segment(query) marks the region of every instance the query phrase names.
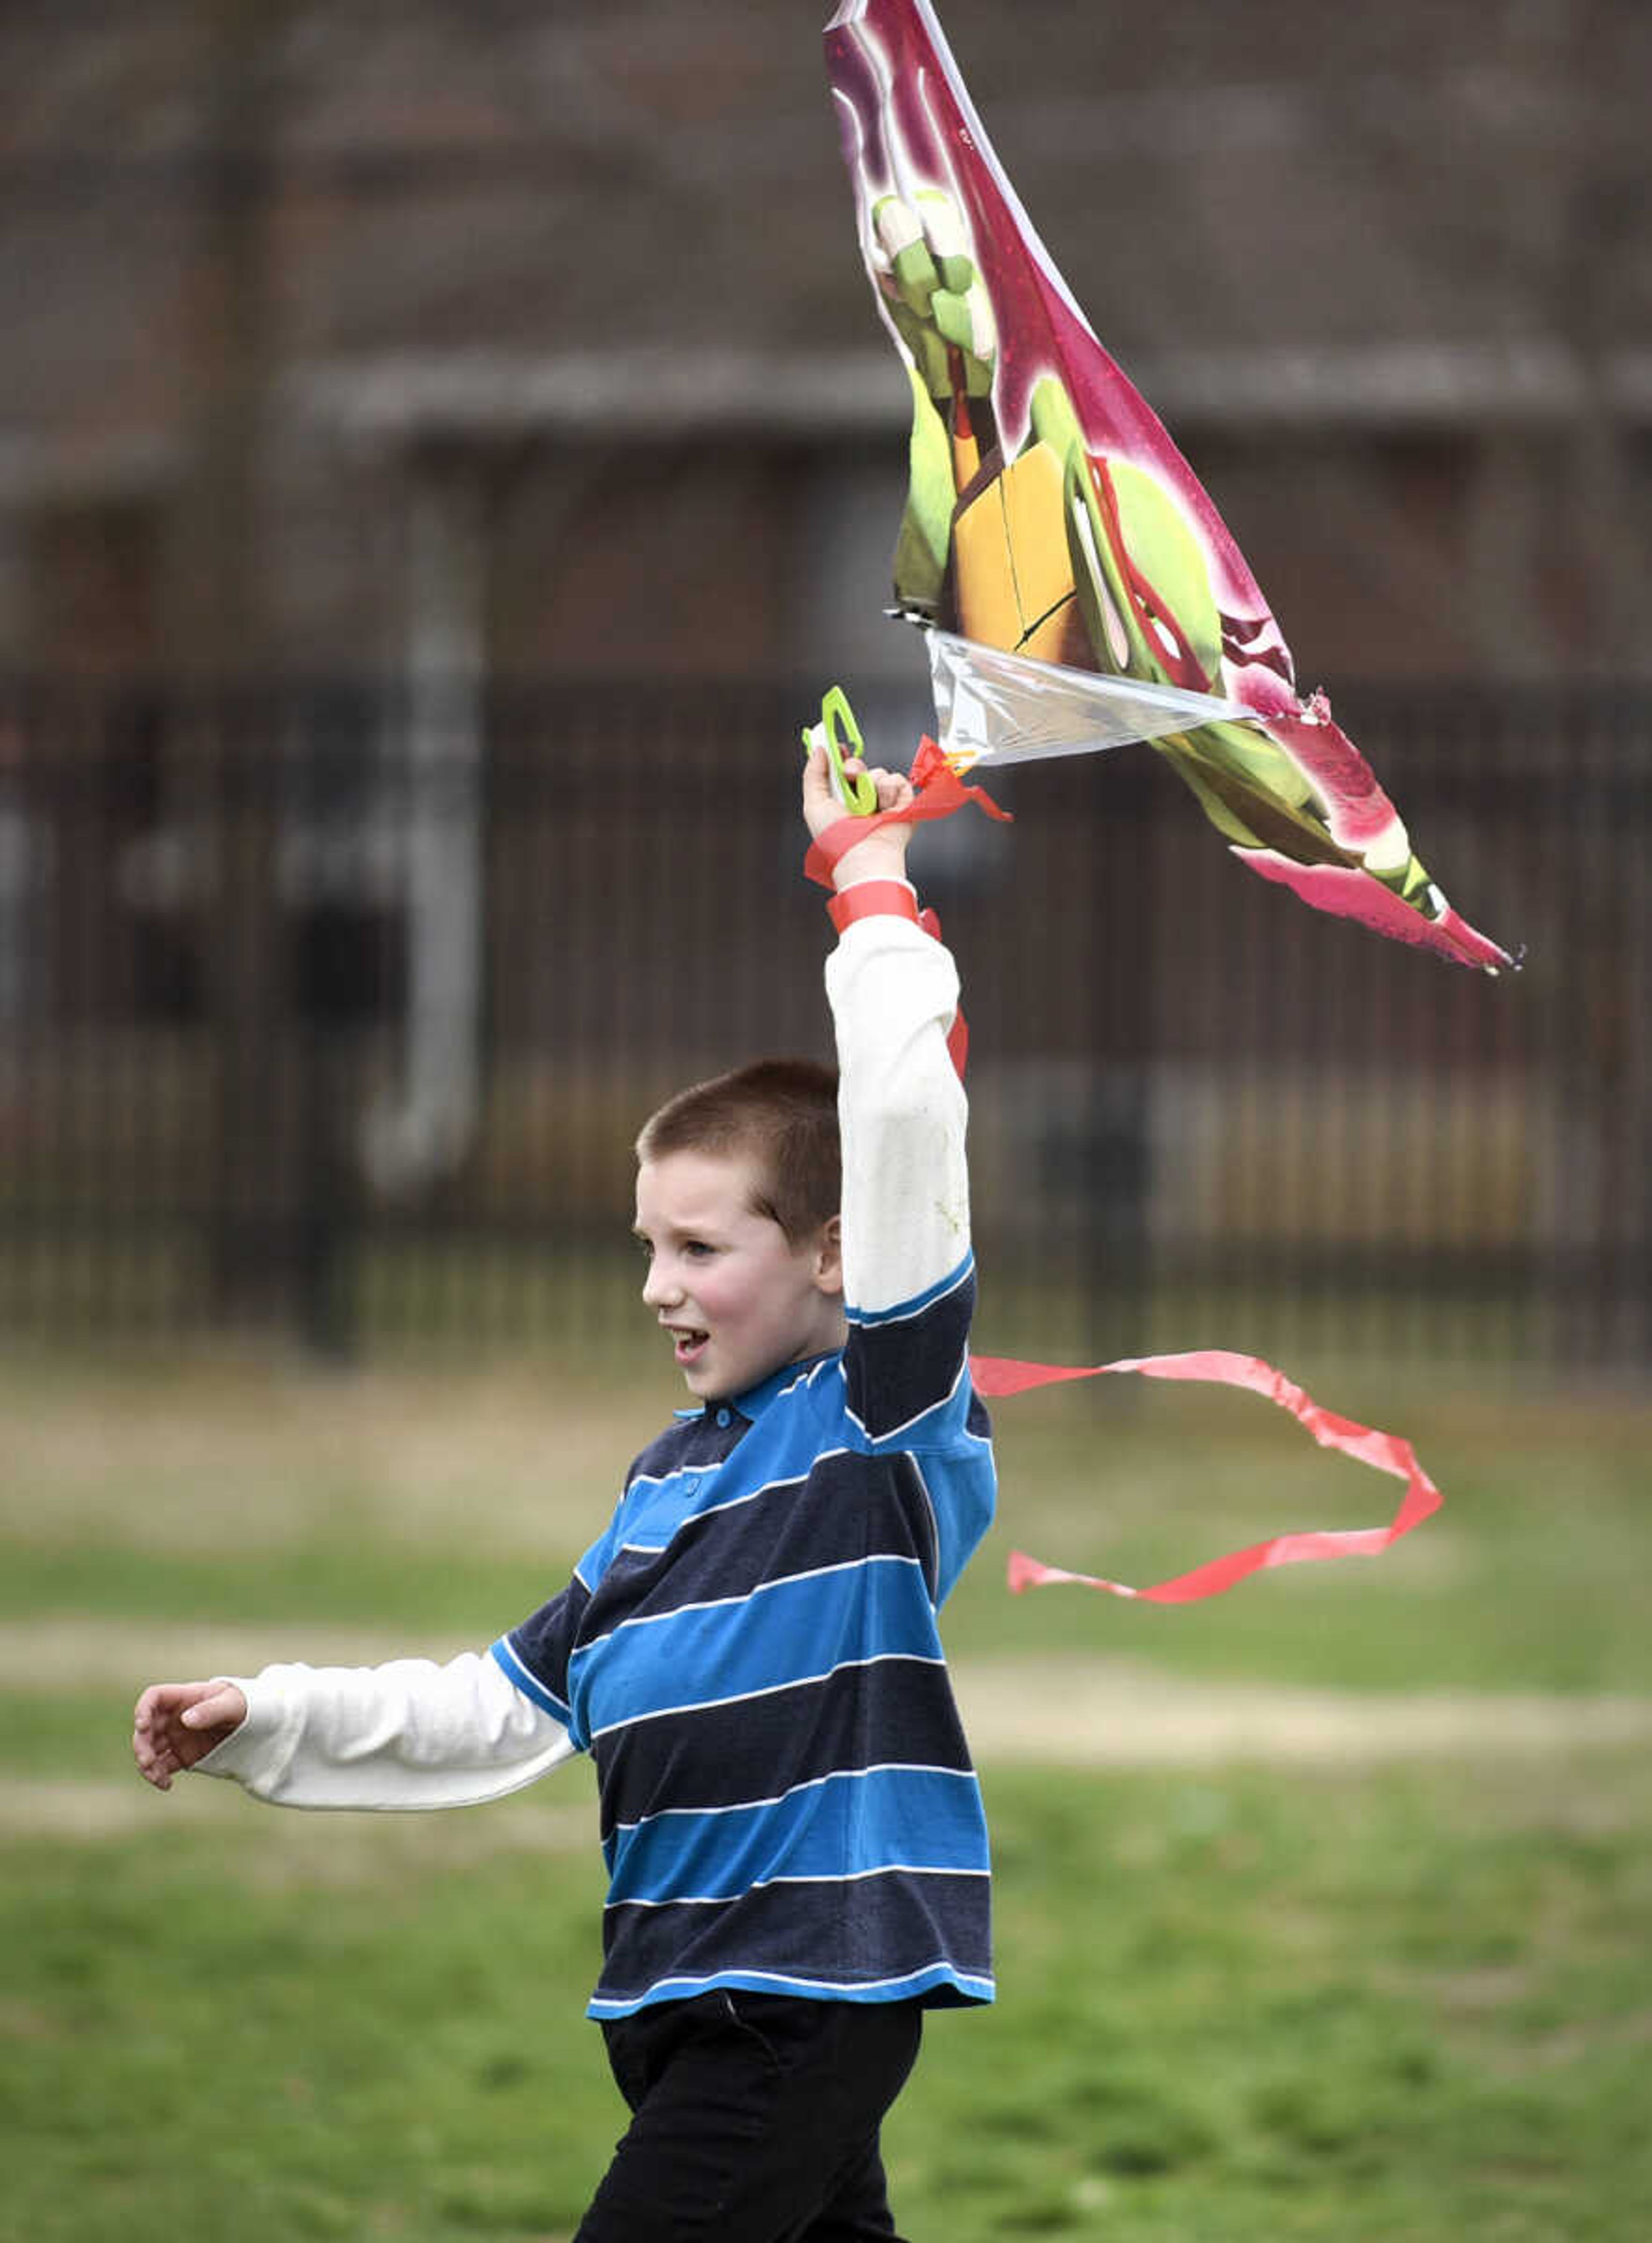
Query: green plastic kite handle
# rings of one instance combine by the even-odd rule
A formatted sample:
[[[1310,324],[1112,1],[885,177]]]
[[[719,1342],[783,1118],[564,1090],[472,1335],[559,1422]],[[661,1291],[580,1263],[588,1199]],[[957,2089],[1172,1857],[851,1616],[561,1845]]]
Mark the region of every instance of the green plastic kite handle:
[[[844,690],[835,685],[823,697],[821,723],[803,729],[802,738],[807,754],[818,746],[825,747],[833,794],[850,816],[867,816],[876,812],[877,801],[876,784],[863,772],[850,779],[843,771],[844,753],[859,758],[863,752],[863,740]]]

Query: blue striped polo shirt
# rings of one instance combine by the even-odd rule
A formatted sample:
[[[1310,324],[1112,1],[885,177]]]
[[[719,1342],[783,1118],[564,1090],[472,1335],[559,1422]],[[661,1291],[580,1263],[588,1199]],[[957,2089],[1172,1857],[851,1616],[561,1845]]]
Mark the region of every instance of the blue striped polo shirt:
[[[500,1667],[594,1757],[607,1869],[603,1969],[588,2013],[603,2019],[719,1987],[857,2001],[983,2002],[992,1998],[988,1841],[981,1798],[944,1662],[936,1615],[991,1520],[996,1491],[989,1423],[966,1371],[975,1274],[970,1257],[918,1298],[870,1317],[851,1310],[843,1351],[785,1367],[748,1394],[683,1415],[635,1459],[609,1528],[581,1559],[567,1589],[493,1647]]]

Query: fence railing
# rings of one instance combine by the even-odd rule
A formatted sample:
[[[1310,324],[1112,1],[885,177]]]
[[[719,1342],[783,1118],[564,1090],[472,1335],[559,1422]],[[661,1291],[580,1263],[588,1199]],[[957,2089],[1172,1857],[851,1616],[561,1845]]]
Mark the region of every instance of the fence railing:
[[[33,683],[0,692],[0,1319],[14,1331],[184,1333],[273,1321],[328,1349],[601,1340],[630,1315],[629,1142],[642,1115],[675,1084],[768,1048],[827,1052],[818,895],[802,880],[792,758],[804,690],[547,688],[451,697],[334,684],[205,699],[148,689],[77,692]],[[1649,1049],[1652,690],[1369,690],[1339,701],[1439,881],[1473,921],[1527,952],[1523,973],[1487,980],[1313,913],[1236,866],[1172,774],[1145,746],[1003,774],[1013,827],[962,818],[919,838],[914,864],[961,962],[972,1031],[972,1157],[986,1343],[1028,1336],[1090,1356],[1168,1343],[1643,1373],[1652,1353],[1652,1053]],[[861,716],[903,757],[924,715],[897,695]]]

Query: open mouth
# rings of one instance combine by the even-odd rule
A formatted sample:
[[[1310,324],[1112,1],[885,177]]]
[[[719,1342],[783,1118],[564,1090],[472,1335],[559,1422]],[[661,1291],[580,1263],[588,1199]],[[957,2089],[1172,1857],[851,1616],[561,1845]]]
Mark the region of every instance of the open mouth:
[[[675,1362],[680,1367],[688,1368],[700,1358],[708,1342],[708,1333],[701,1330],[679,1328],[672,1330]]]

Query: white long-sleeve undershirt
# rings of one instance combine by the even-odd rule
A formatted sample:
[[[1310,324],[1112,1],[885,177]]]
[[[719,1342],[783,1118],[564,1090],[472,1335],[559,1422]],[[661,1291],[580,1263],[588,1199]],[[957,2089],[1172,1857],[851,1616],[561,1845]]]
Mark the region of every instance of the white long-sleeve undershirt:
[[[909,919],[880,913],[850,923],[826,964],[826,985],[836,1026],[841,1081],[839,1109],[843,1176],[841,1212],[845,1299],[850,1309],[871,1315],[912,1300],[960,1266],[970,1245],[964,1092],[945,1045],[958,1003],[958,976],[950,953]]]
[[[516,1688],[489,1654],[469,1652],[444,1663],[405,1658],[370,1668],[314,1667],[298,1663],[267,1666],[256,1678],[231,1678],[248,1700],[246,1721],[198,1766],[198,1773],[232,1778],[264,1802],[298,1808],[413,1811],[480,1803],[527,1786],[574,1753],[565,1727]]]

